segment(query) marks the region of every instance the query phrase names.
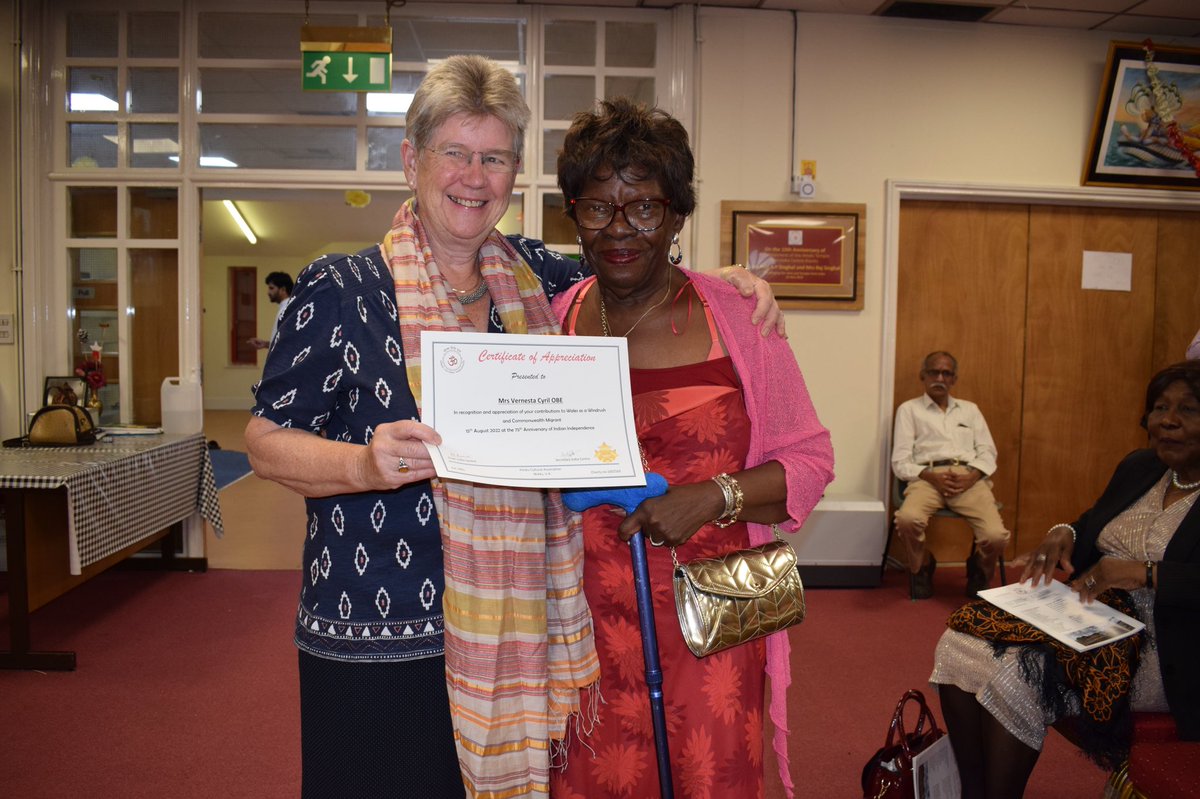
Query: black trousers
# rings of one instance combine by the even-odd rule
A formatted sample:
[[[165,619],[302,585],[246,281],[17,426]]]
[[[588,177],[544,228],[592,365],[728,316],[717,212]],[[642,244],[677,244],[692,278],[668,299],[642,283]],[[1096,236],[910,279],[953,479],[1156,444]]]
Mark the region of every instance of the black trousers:
[[[456,753],[445,682],[444,657],[394,662],[350,662],[325,659],[299,651],[303,799],[462,799],[464,791]]]

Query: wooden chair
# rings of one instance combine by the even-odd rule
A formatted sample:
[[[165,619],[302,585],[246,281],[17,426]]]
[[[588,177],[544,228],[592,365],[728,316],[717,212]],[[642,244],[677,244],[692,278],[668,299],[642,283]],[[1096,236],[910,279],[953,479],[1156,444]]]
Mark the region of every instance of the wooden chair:
[[[895,524],[894,519],[889,523],[887,537],[881,561],[881,579],[886,568],[889,554],[895,532]],[[902,505],[906,483],[898,477],[893,478],[893,512]],[[1004,552],[1000,551],[997,563],[1001,586],[1007,583]],[[964,519],[961,515],[947,507],[943,507],[934,513],[934,516],[949,518]],[[972,542],[970,551],[967,558],[972,558],[977,550],[972,530]],[[1003,504],[997,501],[996,506],[998,511],[1003,508]]]

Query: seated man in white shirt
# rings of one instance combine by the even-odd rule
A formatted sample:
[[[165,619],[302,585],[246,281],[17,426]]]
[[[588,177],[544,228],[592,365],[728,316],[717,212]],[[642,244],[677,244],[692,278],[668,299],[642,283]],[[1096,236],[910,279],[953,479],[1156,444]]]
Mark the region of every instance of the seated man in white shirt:
[[[990,584],[995,565],[1009,538],[996,506],[988,477],[996,468],[996,448],[982,414],[974,403],[951,397],[950,390],[957,378],[957,360],[945,351],[929,353],[919,374],[927,393],[902,404],[896,411],[892,468],[896,476],[907,483],[901,507],[895,513],[896,531],[906,544],[909,553],[910,595],[914,600],[932,597],[932,575],[937,563],[925,546],[925,531],[930,515],[947,506],[969,522],[975,535],[975,554],[967,561],[967,595],[971,597]]]

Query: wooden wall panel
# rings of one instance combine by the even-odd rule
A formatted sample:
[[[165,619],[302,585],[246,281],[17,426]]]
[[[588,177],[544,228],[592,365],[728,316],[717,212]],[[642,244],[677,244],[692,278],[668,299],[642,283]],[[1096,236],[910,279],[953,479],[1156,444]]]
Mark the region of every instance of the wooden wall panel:
[[[930,351],[945,349],[959,360],[959,378],[953,394],[979,404],[998,447],[998,468],[992,482],[1007,526],[1012,529],[1017,517],[1026,284],[1028,206],[905,201],[900,215],[896,376],[894,406],[924,392],[918,376],[922,358]],[[959,520],[936,520],[927,533],[930,549],[941,562],[962,562],[968,551],[970,536]]]
[[[133,353],[132,368],[133,389],[131,421],[138,424],[161,425],[161,384],[165,377],[179,375],[178,334],[178,255],[176,250],[146,250],[130,250],[130,295],[135,312],[130,324]]]
[[[1146,441],[1139,424],[1153,346],[1157,221],[1155,212],[1041,206],[1031,210],[1025,381],[1017,551],[1033,548],[1051,524],[1072,520],[1095,501],[1120,457]],[[1132,292],[1081,289],[1083,251],[1133,253]]]
[[[1200,327],[1200,215],[1194,214],[1161,212],[1159,216],[1157,247],[1158,253],[1157,263],[1154,338],[1152,369],[1157,370],[1184,359],[1187,347]]]

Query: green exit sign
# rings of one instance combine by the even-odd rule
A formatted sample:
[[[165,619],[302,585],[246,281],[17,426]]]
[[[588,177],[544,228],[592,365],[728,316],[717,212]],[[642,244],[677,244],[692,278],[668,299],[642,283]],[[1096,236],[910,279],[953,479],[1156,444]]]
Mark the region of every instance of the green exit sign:
[[[391,88],[391,28],[337,28],[304,26],[301,31],[302,88],[306,91],[388,92]]]
[[[302,87],[306,91],[391,91],[391,54],[336,51],[305,51],[303,59]]]

